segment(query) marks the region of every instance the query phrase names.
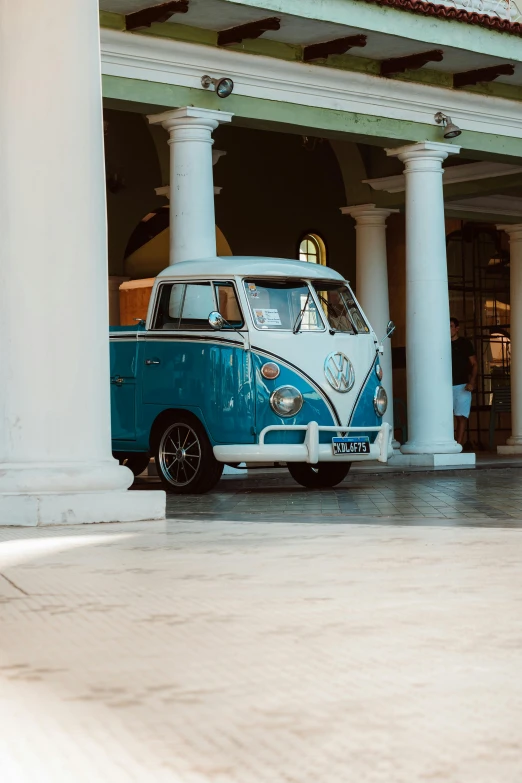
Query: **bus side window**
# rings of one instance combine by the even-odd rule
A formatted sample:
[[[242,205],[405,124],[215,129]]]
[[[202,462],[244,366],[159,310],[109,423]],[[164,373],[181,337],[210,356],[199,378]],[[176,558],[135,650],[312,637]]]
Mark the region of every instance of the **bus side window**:
[[[208,319],[209,314],[215,309],[214,299],[210,283],[176,283],[169,285],[162,285],[158,305],[152,329],[165,330],[210,330]]]
[[[243,320],[236,294],[234,286],[230,283],[219,283],[215,285],[219,310],[221,314],[229,324],[235,328],[243,327]]]

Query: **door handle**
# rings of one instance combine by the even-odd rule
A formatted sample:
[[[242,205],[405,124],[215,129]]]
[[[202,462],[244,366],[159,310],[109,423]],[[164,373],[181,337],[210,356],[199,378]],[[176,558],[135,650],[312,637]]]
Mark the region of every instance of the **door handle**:
[[[153,358],[155,359],[146,359],[145,363],[147,366],[154,365],[158,365],[161,363],[159,359]]]
[[[112,384],[121,385],[124,383],[124,378],[120,377],[121,376],[116,376],[110,379]]]

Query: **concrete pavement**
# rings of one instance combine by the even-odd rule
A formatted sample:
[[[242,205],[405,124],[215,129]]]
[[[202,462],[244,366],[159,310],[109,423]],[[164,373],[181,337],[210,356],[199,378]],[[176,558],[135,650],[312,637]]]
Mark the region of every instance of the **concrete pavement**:
[[[273,513],[259,512],[259,495],[247,489],[212,495],[219,511],[174,516],[185,504],[180,498],[170,502],[171,519],[166,522],[62,528],[0,530],[1,639],[0,644],[0,750],[2,783],[126,783],[130,781],[186,783],[311,783],[443,781],[449,783],[518,783],[522,778],[522,575],[520,567],[522,514],[499,518],[400,516],[340,512],[332,493],[307,493],[297,514],[287,511],[290,491],[282,487],[262,492]],[[510,478],[512,494],[518,493],[518,474]],[[239,512],[233,500],[249,500]],[[228,519],[227,503],[235,513],[236,521]]]

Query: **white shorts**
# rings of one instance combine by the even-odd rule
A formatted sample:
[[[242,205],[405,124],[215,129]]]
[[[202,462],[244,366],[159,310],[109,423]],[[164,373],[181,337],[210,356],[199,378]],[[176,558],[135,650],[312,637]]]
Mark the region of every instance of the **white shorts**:
[[[467,384],[461,384],[452,386],[453,392],[453,407],[454,415],[469,418],[472,398],[472,393],[466,390],[465,388]]]

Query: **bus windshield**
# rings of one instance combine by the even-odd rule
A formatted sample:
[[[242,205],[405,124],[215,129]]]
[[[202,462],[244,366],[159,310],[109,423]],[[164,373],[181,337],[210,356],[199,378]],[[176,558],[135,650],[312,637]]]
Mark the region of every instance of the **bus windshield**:
[[[369,333],[369,328],[365,321],[350,289],[343,284],[318,281],[313,284],[317,295],[325,313],[331,329],[335,331],[353,333]]]
[[[325,326],[308,285],[304,281],[296,280],[275,281],[258,279],[246,279],[244,285],[247,299],[255,327],[262,330],[311,331],[325,331]]]

